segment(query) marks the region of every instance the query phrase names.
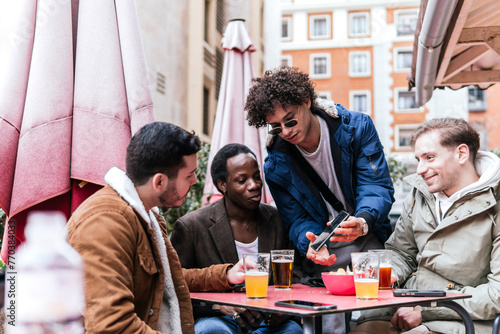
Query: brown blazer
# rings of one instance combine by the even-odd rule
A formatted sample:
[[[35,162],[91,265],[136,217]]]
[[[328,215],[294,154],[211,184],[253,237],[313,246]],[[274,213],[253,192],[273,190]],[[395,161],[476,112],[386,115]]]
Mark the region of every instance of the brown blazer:
[[[238,259],[237,251],[232,231],[226,211],[223,199],[186,215],[180,218],[175,222],[173,231],[170,239],[177,252],[183,268],[204,268],[214,264],[237,263]],[[290,243],[276,208],[272,206],[260,203],[258,210],[258,236],[259,240],[258,247],[259,252],[269,252],[273,249],[286,249],[291,247]]]

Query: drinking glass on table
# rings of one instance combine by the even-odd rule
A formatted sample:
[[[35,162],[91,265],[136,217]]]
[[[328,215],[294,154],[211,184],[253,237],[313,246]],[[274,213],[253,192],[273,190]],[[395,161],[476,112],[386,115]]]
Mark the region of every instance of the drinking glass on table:
[[[379,273],[379,254],[375,252],[355,252],[351,254],[356,296],[357,300],[378,300]]]
[[[292,281],[292,277],[294,257],[294,249],[289,250],[271,250],[271,256],[272,268],[274,284],[275,289],[284,290],[291,289]]]
[[[266,298],[267,296],[269,275],[270,255],[269,253],[250,253],[248,254],[243,254],[243,261],[245,272],[245,289],[247,298],[255,299],[260,298]]]
[[[392,251],[384,249],[378,249],[374,250],[370,250],[367,252],[375,252],[379,254],[380,263],[379,286],[379,290],[387,290],[391,289],[391,282],[392,260]]]

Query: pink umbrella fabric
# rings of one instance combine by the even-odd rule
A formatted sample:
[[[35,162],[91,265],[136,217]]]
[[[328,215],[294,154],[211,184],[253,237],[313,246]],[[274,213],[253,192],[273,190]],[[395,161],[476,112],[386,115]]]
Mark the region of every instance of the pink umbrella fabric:
[[[68,217],[80,203],[104,184],[103,176],[112,165],[125,169],[126,147],[133,133],[142,126],[155,120],[136,10],[134,0],[108,1],[33,1],[9,2],[8,8],[1,8],[0,45],[0,168],[0,205],[9,217],[3,240],[12,240],[12,230],[17,242],[24,240],[24,229],[27,214],[33,210],[60,210]],[[7,260],[9,242],[3,242],[2,259]]]
[[[225,145],[231,143],[240,143],[246,145],[256,154],[261,170],[266,155],[265,146],[267,134],[264,128],[259,129],[249,126],[245,118],[244,106],[251,84],[251,80],[255,75],[250,53],[256,50],[246,28],[244,20],[236,19],[229,22],[226,28],[222,42],[222,46],[225,51],[225,55],[219,96],[214,127],[208,163],[208,169],[203,193],[207,197],[211,195],[210,202],[214,202],[222,197],[213,184],[210,172],[211,163],[215,154]],[[262,202],[268,203],[272,202],[272,198],[265,184],[262,195]]]

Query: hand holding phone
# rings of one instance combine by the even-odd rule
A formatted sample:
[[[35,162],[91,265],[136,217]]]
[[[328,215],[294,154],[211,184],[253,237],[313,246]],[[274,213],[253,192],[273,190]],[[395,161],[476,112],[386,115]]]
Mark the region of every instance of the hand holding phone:
[[[318,237],[311,245],[311,248],[317,252],[318,251],[323,247],[326,243],[334,234],[334,230],[344,221],[350,216],[346,211],[342,210],[335,218],[330,225],[327,226],[324,230]]]
[[[276,301],[275,304],[277,306],[281,306],[295,308],[299,308],[313,310],[325,310],[336,309],[337,305],[314,302],[298,300],[286,300],[284,301]]]
[[[443,290],[432,290],[412,289],[394,289],[392,294],[396,297],[439,297],[446,296],[446,292]]]

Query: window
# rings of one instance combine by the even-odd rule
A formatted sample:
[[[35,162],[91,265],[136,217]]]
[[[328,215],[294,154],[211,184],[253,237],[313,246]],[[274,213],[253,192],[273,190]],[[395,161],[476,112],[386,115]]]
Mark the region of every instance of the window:
[[[410,49],[396,49],[395,52],[395,58],[394,67],[395,71],[400,72],[408,71],[411,69],[412,57],[412,50]]]
[[[282,55],[281,58],[281,66],[293,66],[292,61],[292,56],[290,55]]]
[[[412,36],[414,35],[417,23],[417,10],[412,10],[410,11],[400,11],[396,12],[396,32],[397,36]]]
[[[215,58],[215,96],[217,100],[219,97],[220,88],[221,84],[223,68],[224,58],[224,53],[218,48],[216,49]]]
[[[216,5],[216,28],[219,33],[222,34],[224,33],[224,29],[227,23],[225,17],[225,9],[224,0],[217,0]]]
[[[284,41],[288,41],[292,39],[291,34],[291,30],[292,26],[291,22],[291,17],[284,17],[282,18],[281,33],[281,40]]]
[[[371,112],[371,92],[368,90],[362,90],[358,91],[350,91],[349,96],[350,94],[350,110],[355,111],[362,112],[368,114],[372,113]]]
[[[370,51],[362,51],[360,52],[349,52],[349,75],[353,77],[365,76],[369,76],[371,72],[370,59]]]
[[[309,27],[310,33],[310,38],[315,39],[330,38],[330,15],[314,15],[310,17]]]
[[[166,88],[166,78],[164,74],[160,72],[156,72],[156,91],[164,95],[165,95]]]
[[[321,54],[311,54],[310,57],[310,71],[309,71],[311,78],[327,78],[331,77],[330,53],[323,53]]]
[[[411,136],[414,131],[417,127],[416,125],[397,125],[395,128],[395,145],[396,150],[411,150],[410,139],[411,141]]]
[[[398,112],[405,111],[416,112],[420,111],[420,108],[416,105],[415,92],[416,91],[409,91],[404,88],[400,88],[402,89],[397,89],[395,94],[396,98],[396,111]]]
[[[209,16],[210,12],[209,9],[210,4],[210,0],[205,0],[204,13],[204,38],[205,42],[209,43]]]
[[[485,91],[474,86],[472,87],[468,87],[468,105],[469,111],[483,111],[487,109],[486,96]]]
[[[358,12],[354,13],[349,13],[349,35],[352,37],[364,37],[370,35],[370,17],[368,12]]]
[[[329,100],[331,100],[331,94],[330,92],[326,92],[322,91],[323,92],[317,92],[318,97],[322,99]]]

